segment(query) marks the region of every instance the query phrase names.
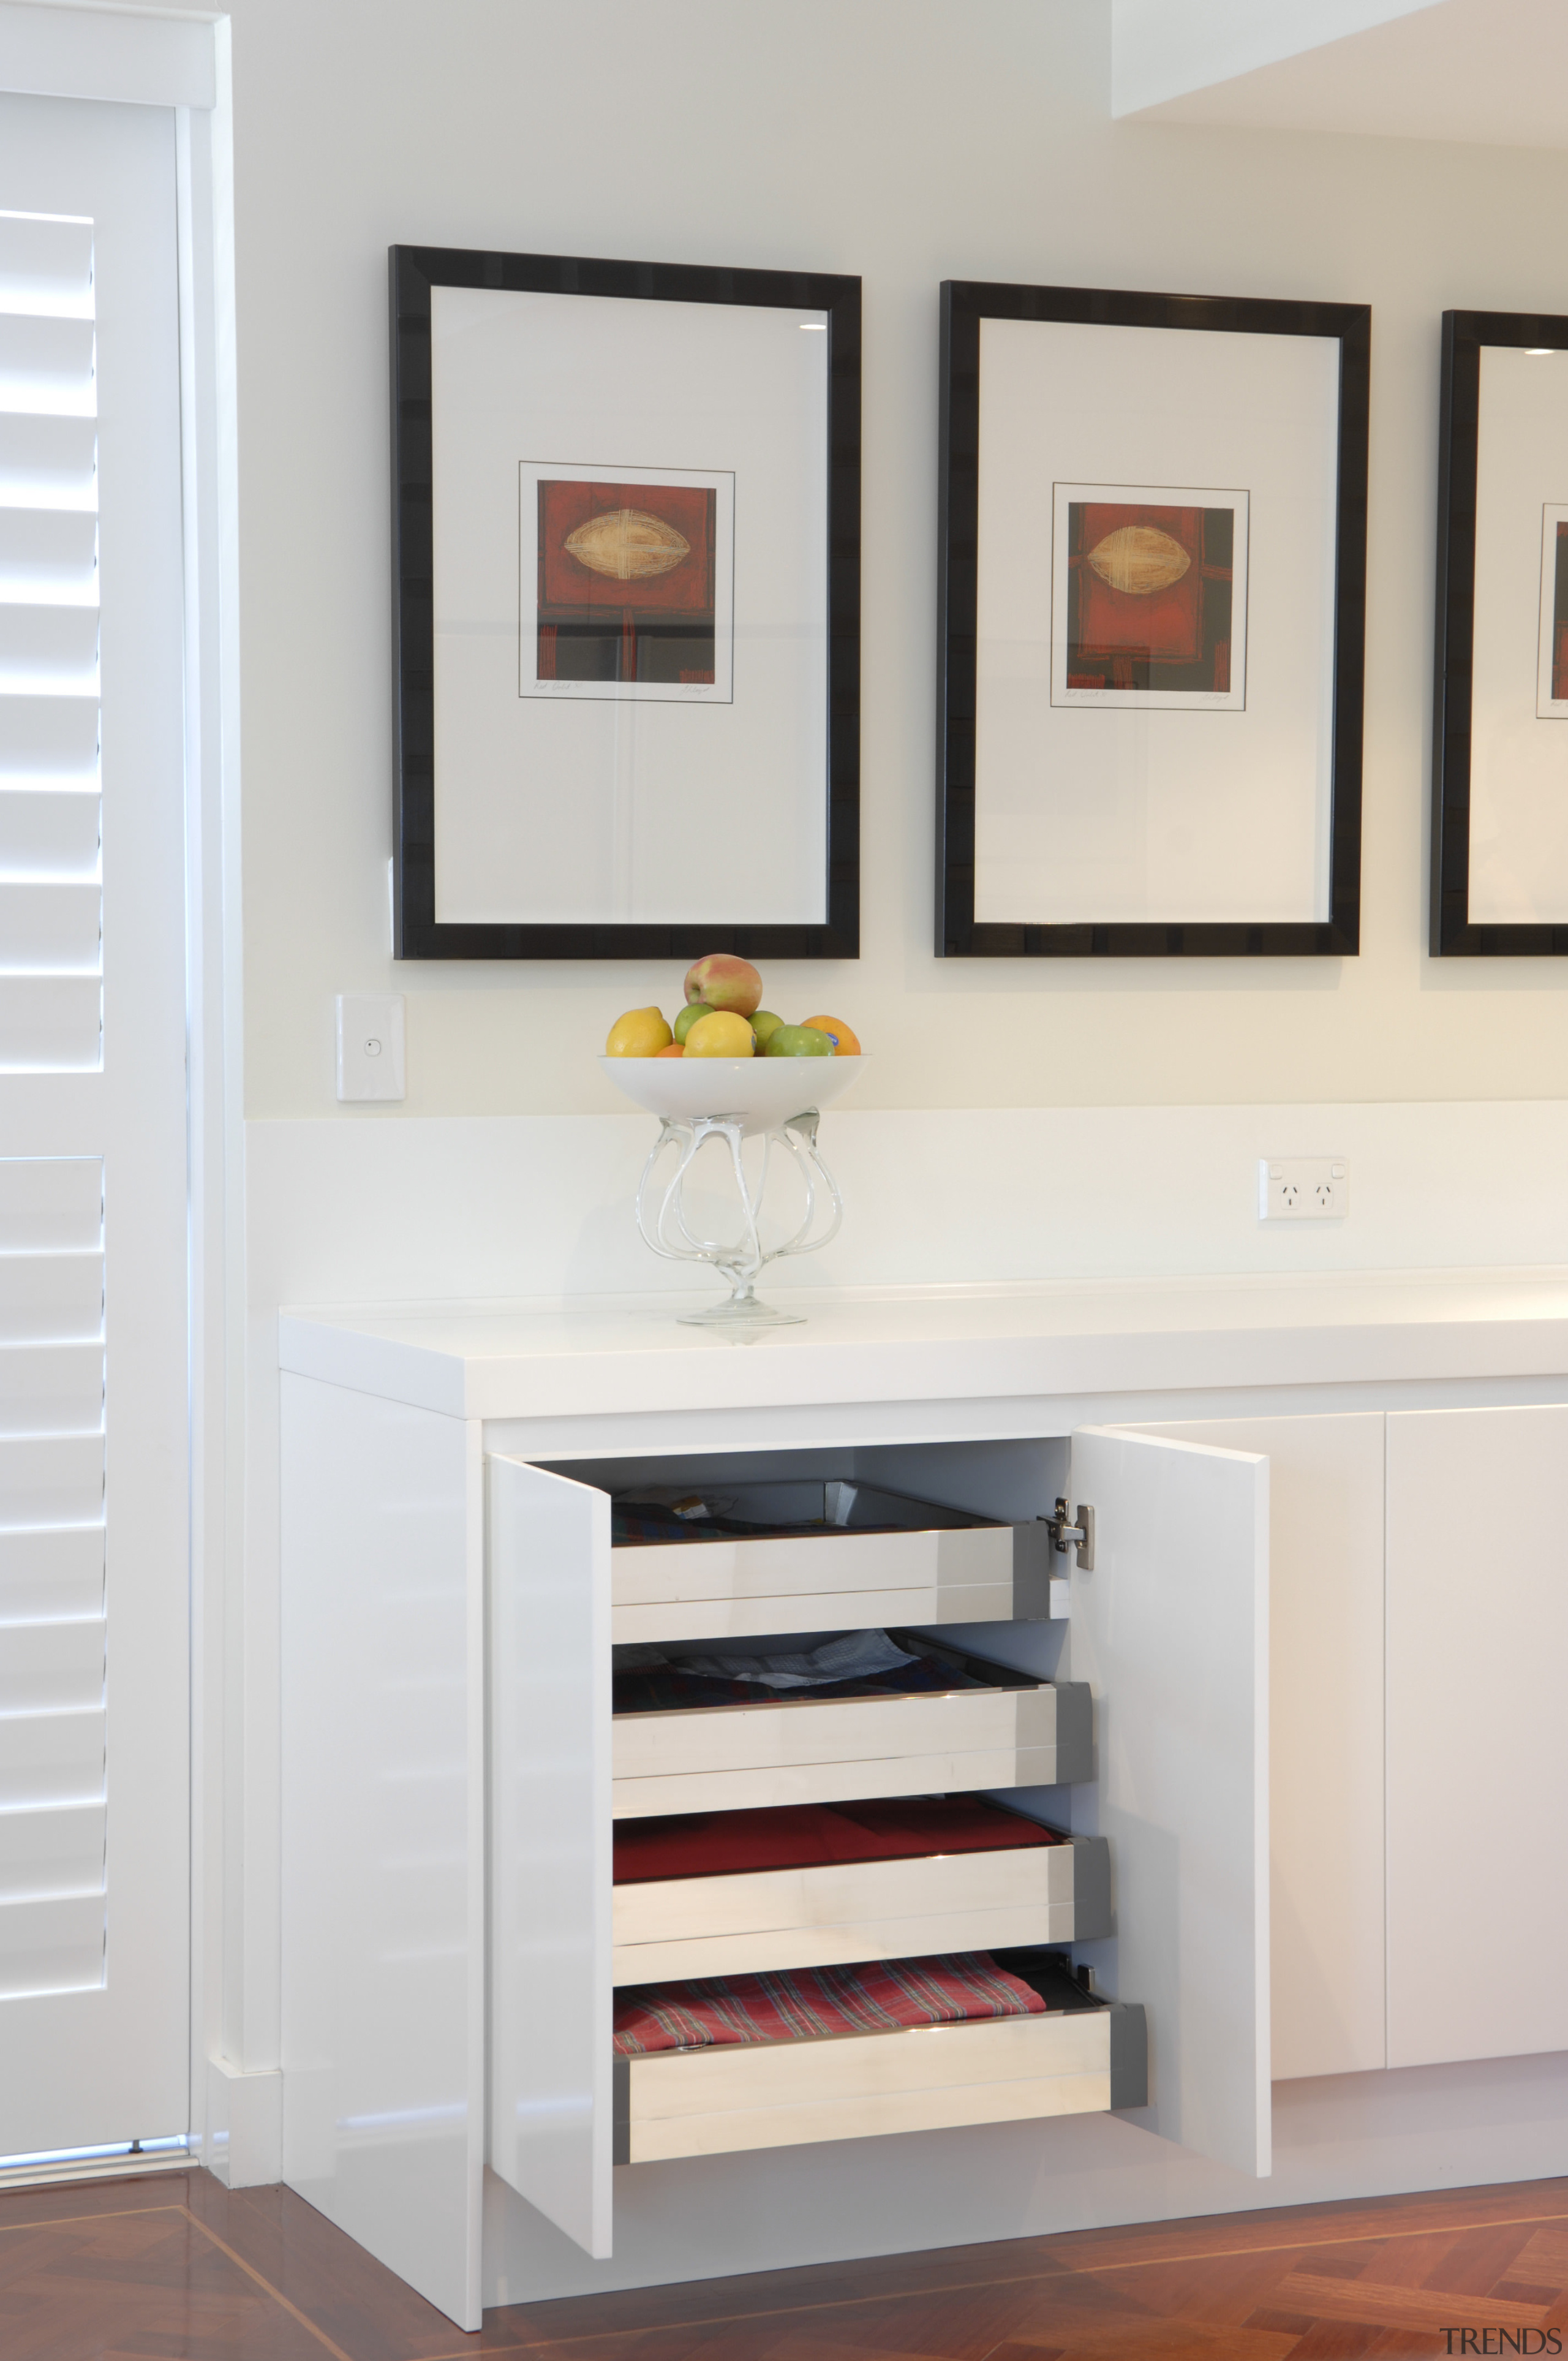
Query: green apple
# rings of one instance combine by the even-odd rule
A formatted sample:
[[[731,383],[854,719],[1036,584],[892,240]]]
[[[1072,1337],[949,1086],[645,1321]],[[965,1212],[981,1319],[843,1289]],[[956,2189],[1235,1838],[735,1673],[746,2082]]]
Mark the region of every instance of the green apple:
[[[761,1003],[762,984],[759,972],[746,961],[728,954],[712,954],[696,961],[685,978],[685,1000],[689,1004],[700,1004],[708,1010],[730,1011],[749,1018]]]
[[[767,1056],[813,1057],[831,1056],[835,1053],[833,1043],[829,1036],[813,1027],[780,1025],[771,1034],[763,1046]]]
[[[781,1027],[783,1020],[773,1012],[758,1009],[751,1018],[751,1027],[760,1048],[764,1048],[771,1036]],[[681,1030],[682,1018],[676,1018],[675,1036],[677,1039],[684,1038]]]
[[[674,1022],[674,1038],[676,1043],[684,1046],[691,1027],[705,1015],[711,1012],[705,1003],[694,1002],[683,1008]]]

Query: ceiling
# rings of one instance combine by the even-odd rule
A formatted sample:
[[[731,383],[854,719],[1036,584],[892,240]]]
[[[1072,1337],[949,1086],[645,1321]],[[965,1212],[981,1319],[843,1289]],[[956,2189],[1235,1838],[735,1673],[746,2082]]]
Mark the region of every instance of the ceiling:
[[[1113,0],[1113,111],[1115,115],[1212,125],[1315,130],[1544,148],[1568,148],[1568,8],[1563,0]]]

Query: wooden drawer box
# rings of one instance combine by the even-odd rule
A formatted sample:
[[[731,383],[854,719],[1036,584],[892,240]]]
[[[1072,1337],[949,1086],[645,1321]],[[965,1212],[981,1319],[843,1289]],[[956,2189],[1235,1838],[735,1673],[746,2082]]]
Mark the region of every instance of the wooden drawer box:
[[[1111,1932],[1108,1845],[1102,1838],[1080,1837],[1067,1843],[848,1862],[617,1884],[613,1901],[613,1981],[624,1984],[1095,1938]]]
[[[986,1686],[873,1698],[812,1701],[809,1697],[616,1715],[612,1721],[613,1813],[625,1817],[1067,1783],[1091,1777],[1091,1697],[1086,1683],[1046,1684],[922,1641],[918,1645],[985,1681]]]
[[[615,2162],[624,2163],[1137,2106],[1146,2103],[1146,2029],[1141,2007],[1102,2004],[1065,2012],[786,2042],[660,2052],[614,2059]]]
[[[723,1488],[721,1496],[734,1517],[760,1524],[798,1522],[806,1531],[784,1536],[620,1543],[611,1549],[611,1625],[614,1642],[645,1642],[780,1633],[816,1628],[1045,1619],[1050,1614],[1049,1542],[1044,1523],[997,1524],[854,1482],[795,1480]]]

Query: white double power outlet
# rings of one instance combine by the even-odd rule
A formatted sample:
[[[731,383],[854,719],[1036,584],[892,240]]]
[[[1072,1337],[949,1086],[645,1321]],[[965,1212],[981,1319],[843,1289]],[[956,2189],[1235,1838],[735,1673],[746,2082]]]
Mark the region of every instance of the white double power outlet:
[[[1266,1222],[1340,1219],[1348,1213],[1348,1163],[1342,1158],[1264,1158],[1258,1162],[1259,1219]]]

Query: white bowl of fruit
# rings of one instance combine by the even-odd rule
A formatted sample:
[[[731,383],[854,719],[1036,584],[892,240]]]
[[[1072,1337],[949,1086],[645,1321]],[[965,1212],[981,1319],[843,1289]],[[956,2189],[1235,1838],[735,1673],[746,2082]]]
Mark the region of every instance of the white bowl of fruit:
[[[639,1105],[669,1121],[736,1117],[750,1130],[763,1130],[838,1099],[853,1083],[864,1062],[859,1041],[847,1024],[822,1014],[793,1026],[762,1005],[762,978],[751,963],[726,953],[697,960],[684,980],[684,1003],[672,1026],[656,1006],[626,1011],[611,1027],[600,1062],[611,1081]]]

